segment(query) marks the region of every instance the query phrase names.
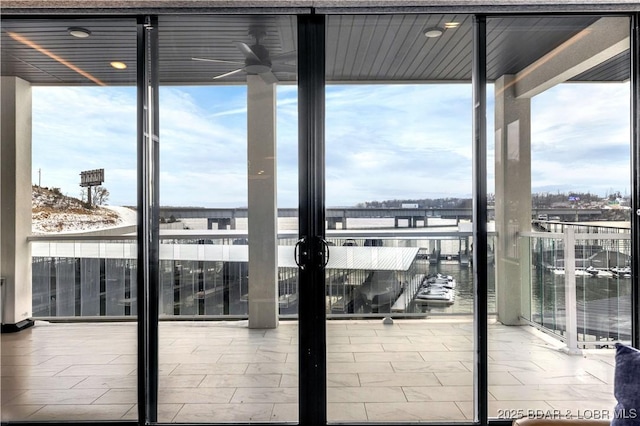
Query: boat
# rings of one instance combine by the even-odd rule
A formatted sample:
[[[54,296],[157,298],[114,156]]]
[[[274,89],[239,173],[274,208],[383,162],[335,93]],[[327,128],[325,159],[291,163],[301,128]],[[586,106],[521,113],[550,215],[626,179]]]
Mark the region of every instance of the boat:
[[[450,305],[454,303],[455,295],[456,280],[450,275],[438,274],[429,275],[424,278],[417,293],[416,294],[414,300],[419,303],[425,303],[433,305]]]
[[[585,272],[594,277],[598,275],[599,272],[600,271],[592,266],[589,266],[589,267],[585,269]]]
[[[594,277],[609,278],[614,276],[613,272],[609,270],[601,269],[593,267],[594,266],[589,266],[585,271],[589,274]]]
[[[424,303],[435,305],[450,305],[454,303],[455,295],[454,290],[440,285],[428,285],[420,288],[415,297],[415,302]]]
[[[610,268],[610,270],[616,278],[631,278],[631,267],[627,266],[623,267],[614,267]]]
[[[370,306],[372,312],[387,312],[386,309],[391,307],[402,291],[401,285],[396,276],[394,271],[371,271],[358,289],[361,296],[366,300],[366,304]]]
[[[456,280],[450,275],[445,275],[439,273],[427,276],[423,281],[423,285],[436,285],[444,287],[450,289],[454,289],[456,286]]]

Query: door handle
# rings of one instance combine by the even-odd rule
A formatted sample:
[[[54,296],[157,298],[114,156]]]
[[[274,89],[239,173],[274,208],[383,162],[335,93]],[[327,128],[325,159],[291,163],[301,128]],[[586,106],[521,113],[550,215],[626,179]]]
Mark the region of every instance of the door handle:
[[[322,245],[322,252],[319,253],[322,259],[322,268],[324,269],[327,265],[329,261],[330,257],[330,253],[329,244],[326,239],[322,238],[323,237],[318,237],[318,238]]]
[[[301,245],[306,244],[306,237],[301,237],[296,243],[294,249],[294,260],[296,264],[300,269],[304,270],[306,268],[305,267],[304,263],[301,263],[298,254],[298,250]],[[303,249],[306,251],[301,251],[301,255],[305,257],[305,259],[308,255],[308,252],[306,250],[306,245]]]
[[[306,268],[306,264],[310,257],[307,237],[301,237],[296,243],[294,249],[294,261],[299,268],[303,270]],[[318,242],[318,250],[317,255],[320,260],[319,267],[321,268],[325,268],[329,262],[330,256],[329,243],[322,237],[314,237]]]

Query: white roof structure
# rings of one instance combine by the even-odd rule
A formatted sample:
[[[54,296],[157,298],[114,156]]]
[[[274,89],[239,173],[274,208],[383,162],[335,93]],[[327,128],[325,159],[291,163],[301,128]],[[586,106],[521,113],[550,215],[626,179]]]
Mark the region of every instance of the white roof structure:
[[[326,269],[393,271],[407,271],[410,267],[419,251],[419,247],[407,247],[329,246],[329,261]],[[67,242],[32,242],[32,257],[62,257],[85,258],[127,259],[135,259],[137,255],[136,244],[128,242],[120,243],[105,242],[71,241]],[[248,262],[248,245],[193,244],[160,244],[160,260],[205,261]],[[297,268],[294,257],[294,246],[278,246],[278,267]]]

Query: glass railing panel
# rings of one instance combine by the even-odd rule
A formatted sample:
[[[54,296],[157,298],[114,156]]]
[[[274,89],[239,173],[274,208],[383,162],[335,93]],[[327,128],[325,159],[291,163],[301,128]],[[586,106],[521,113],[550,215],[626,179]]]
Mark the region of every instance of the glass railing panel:
[[[630,237],[627,228],[601,228],[599,233],[596,227],[581,226],[575,228],[581,231],[572,248],[575,254],[573,272],[575,283],[575,300],[577,304],[574,314],[576,318],[577,345],[582,348],[588,348],[610,345],[617,341],[628,341],[630,337],[630,277],[631,273],[630,250]],[[547,238],[543,232],[524,237],[531,243],[531,266],[529,278],[523,285],[523,295],[526,291],[531,294],[531,312],[523,318],[566,341],[567,303],[565,251],[563,238]]]
[[[562,239],[545,237],[543,233],[541,237],[530,238],[531,250],[531,262],[529,280],[524,282],[523,292],[529,290],[530,304],[530,317],[523,317],[537,324],[562,337],[564,329],[564,309],[565,305],[564,300],[565,295],[564,282],[564,256]]]
[[[80,292],[80,316],[96,316],[100,315],[101,301],[101,288],[105,288],[104,283],[101,287],[100,272],[100,261],[95,258],[81,258],[79,264],[80,272],[79,276],[80,282],[79,290]]]
[[[581,233],[576,236],[576,260],[577,338],[579,346],[588,348],[599,347],[609,347],[618,341],[631,341],[631,277],[630,234],[592,233],[593,238],[581,239],[585,234]]]
[[[131,284],[131,270],[126,259],[105,259],[104,273],[105,277],[105,286],[104,293],[105,305],[104,314],[107,316],[124,316],[131,315],[131,296],[136,294],[136,289]]]
[[[34,318],[53,317],[75,317],[79,319],[86,317],[135,317],[137,293],[137,270],[135,260],[126,256],[131,250],[132,243],[128,241],[104,240],[88,240],[74,241],[67,238],[57,240],[46,240],[38,241],[37,237],[33,237],[32,247],[33,293]]]
[[[76,306],[80,306],[79,301],[76,297],[76,288],[77,284],[76,273],[76,267],[77,263],[76,259],[70,258],[56,258],[53,265],[56,269],[56,274],[57,280],[56,284],[55,301],[56,315],[62,317],[67,316],[71,317],[76,315]]]

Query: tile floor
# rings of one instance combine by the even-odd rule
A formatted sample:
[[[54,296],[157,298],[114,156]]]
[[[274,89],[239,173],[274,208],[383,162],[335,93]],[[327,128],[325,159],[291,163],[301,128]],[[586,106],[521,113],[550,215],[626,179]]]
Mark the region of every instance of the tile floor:
[[[473,418],[472,325],[469,318],[442,317],[416,320],[395,320],[393,325],[384,325],[381,320],[328,321],[328,416],[330,421],[468,421]],[[231,322],[160,322],[159,420],[165,422],[297,421],[297,322],[284,320],[276,330],[249,330],[246,321]],[[136,326],[132,323],[87,323],[53,324],[39,321],[35,327],[16,334],[3,334],[1,351],[2,371],[2,420],[103,420],[136,418]],[[610,416],[615,403],[612,392],[614,363],[614,349],[589,350],[581,355],[567,355],[548,337],[528,326],[513,327],[491,324],[489,334],[489,414],[495,417],[509,417],[521,415]]]

